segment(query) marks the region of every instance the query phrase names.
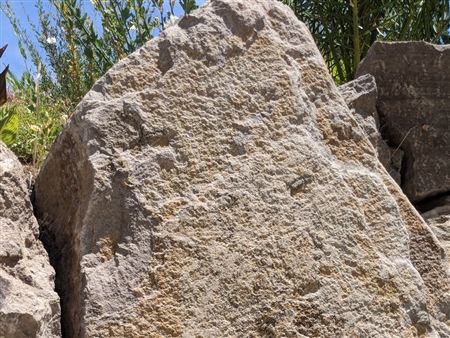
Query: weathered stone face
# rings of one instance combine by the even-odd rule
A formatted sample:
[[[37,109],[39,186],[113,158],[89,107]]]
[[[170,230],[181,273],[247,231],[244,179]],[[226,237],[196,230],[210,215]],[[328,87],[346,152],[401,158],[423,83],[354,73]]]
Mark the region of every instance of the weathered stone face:
[[[433,231],[433,232],[437,237],[445,250],[448,257],[450,254],[450,195],[446,195],[418,205],[420,211],[422,212],[421,215]]]
[[[362,129],[371,143],[376,149],[379,160],[397,184],[401,184],[400,170],[401,168],[401,160],[400,167],[392,159],[391,152],[387,143],[383,140],[379,131],[380,127],[380,122],[376,106],[377,100],[377,88],[375,78],[369,74],[367,74],[338,87],[340,93],[349,107],[351,113],[354,117],[358,124]]]
[[[404,152],[402,167],[402,189],[413,203],[450,191],[450,88],[449,84],[450,72],[450,46],[441,46],[420,42],[407,42],[385,43],[375,42],[358,68],[357,76],[369,73],[374,76],[379,89],[377,106],[382,121],[381,132],[391,142],[391,146]]]
[[[36,209],[39,216],[46,215],[46,246],[59,254],[56,263],[58,289],[62,298],[63,329],[67,337],[290,337],[313,336],[333,337],[360,336],[381,337],[450,332],[439,320],[447,320],[444,306],[449,288],[445,257],[435,238],[377,160],[376,153],[339,94],[306,27],[298,21],[288,7],[274,0],[247,1],[213,0],[112,68],[88,93],[53,146],[36,182]]]
[[[54,289],[53,279],[54,271],[49,262],[47,253],[42,244],[37,238],[39,234],[38,224],[33,214],[33,210],[29,199],[22,168],[20,163],[13,153],[0,140],[0,338],[26,338],[30,337],[43,338],[53,338],[60,337],[60,319],[59,298]]]

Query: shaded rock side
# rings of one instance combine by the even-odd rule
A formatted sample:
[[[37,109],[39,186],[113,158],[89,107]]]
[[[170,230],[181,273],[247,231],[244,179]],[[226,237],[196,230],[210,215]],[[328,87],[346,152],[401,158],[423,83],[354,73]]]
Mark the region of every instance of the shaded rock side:
[[[401,173],[402,177],[402,189],[412,202],[416,203],[426,198],[450,191],[450,88],[448,79],[450,78],[450,46],[433,45],[423,42],[375,42],[358,68],[357,75],[370,74],[375,77],[378,88],[378,100],[377,105],[381,120],[381,133],[395,149],[400,148],[404,153]]]
[[[209,2],[111,69],[84,98],[54,144],[36,182],[36,212],[47,220],[42,226],[47,247],[55,256],[58,290],[62,298],[62,326],[65,337],[370,337],[444,336],[450,332],[444,322],[448,319],[449,283],[446,256],[435,237],[375,157],[377,153],[349,111],[332,80],[308,30],[283,3],[273,0],[247,1],[217,0]]]
[[[48,255],[38,238],[39,230],[28,195],[25,179],[21,164],[12,152],[0,140],[0,338],[49,338],[60,337],[60,317],[59,298],[54,289],[54,271],[50,264]]]

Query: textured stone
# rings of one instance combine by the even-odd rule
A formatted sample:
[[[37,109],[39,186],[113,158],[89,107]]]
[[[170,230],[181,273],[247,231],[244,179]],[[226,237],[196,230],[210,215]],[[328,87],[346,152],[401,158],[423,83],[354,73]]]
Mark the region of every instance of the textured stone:
[[[425,219],[445,250],[448,257],[450,254],[450,202],[445,207],[441,207],[437,210],[433,210],[423,215],[424,219]]]
[[[450,195],[446,195],[428,201],[420,204],[417,206],[420,211],[422,211],[421,215],[428,224],[435,234],[441,243],[446,252],[448,257],[450,254]]]
[[[47,253],[38,238],[39,230],[28,195],[25,179],[21,165],[13,153],[0,140],[0,338],[47,338],[60,337],[60,321],[59,298],[54,290],[54,270],[50,265]]]
[[[289,8],[276,0],[218,0],[209,2],[114,67],[96,83],[77,108],[53,146],[36,182],[36,210],[38,217],[46,216],[43,239],[55,260],[58,289],[62,298],[62,326],[65,337],[395,337],[450,335],[447,325],[450,290],[446,256],[434,235],[378,161],[375,150],[348,109],[333,82],[308,30],[299,22]]]
[[[448,79],[450,78],[450,46],[434,45],[423,42],[375,42],[358,68],[357,75],[370,74],[375,77],[378,88],[378,98],[377,105],[381,120],[381,132],[384,138],[388,139],[391,145],[404,151],[401,173],[401,185],[405,193],[410,199],[414,203],[450,190],[450,88]]]
[[[418,205],[419,210],[423,211],[422,216],[438,239],[443,247],[448,257],[450,254],[450,195],[446,195],[448,196],[443,196],[434,198]],[[450,304],[447,302],[445,305],[443,301],[442,307],[448,312],[450,308]],[[449,324],[447,320],[447,325]]]
[[[343,97],[355,119],[377,151],[379,161],[380,161],[397,184],[401,184],[400,174],[401,164],[401,156],[403,152],[399,149],[398,151],[392,150],[394,156],[391,156],[391,151],[387,143],[383,140],[379,131],[380,125],[379,117],[377,111],[376,105],[377,101],[377,88],[374,77],[369,74],[367,74],[338,87],[340,93]],[[400,166],[398,160],[400,157]]]

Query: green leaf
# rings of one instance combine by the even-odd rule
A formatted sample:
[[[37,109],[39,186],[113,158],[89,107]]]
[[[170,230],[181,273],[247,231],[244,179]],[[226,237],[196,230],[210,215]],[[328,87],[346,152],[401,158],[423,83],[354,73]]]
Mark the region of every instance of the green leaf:
[[[25,49],[24,49],[22,44],[20,40],[18,42],[18,47],[21,54],[26,61],[27,59],[27,53]]]
[[[10,108],[4,106],[0,108],[0,138],[7,146],[11,146],[14,142],[17,136],[18,130],[19,120],[19,116],[18,111],[16,107]]]
[[[198,8],[198,7],[195,0],[180,0],[179,2],[185,13],[184,15],[188,15],[189,14],[194,10]]]
[[[93,58],[93,53],[92,48],[88,47],[87,46],[84,50],[85,55],[89,58]]]
[[[130,9],[129,7],[125,7],[121,12],[121,15],[124,22],[125,22],[129,19],[130,15]]]

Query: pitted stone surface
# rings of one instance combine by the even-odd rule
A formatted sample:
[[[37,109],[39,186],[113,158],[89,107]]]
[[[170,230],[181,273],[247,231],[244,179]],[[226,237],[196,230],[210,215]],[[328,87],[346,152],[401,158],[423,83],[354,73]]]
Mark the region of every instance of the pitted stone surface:
[[[307,28],[299,22],[289,8],[276,0],[212,0],[111,69],[84,98],[53,146],[36,182],[36,214],[46,215],[45,238],[48,249],[59,254],[56,265],[62,299],[62,327],[67,337],[402,337],[415,336],[434,337],[448,333],[446,307],[449,297],[448,269],[442,249],[432,233],[378,161],[375,150],[351,114],[333,82]]]
[[[450,195],[446,195],[431,200],[418,205],[418,209],[422,211],[421,215],[428,224],[435,234],[440,241],[448,256],[450,253]]]
[[[31,203],[29,199],[24,175],[21,164],[12,152],[0,140],[0,338],[53,338],[60,337],[60,317],[59,298],[54,289],[54,271],[50,264],[47,253],[38,238],[39,232],[37,221],[34,217]]]

